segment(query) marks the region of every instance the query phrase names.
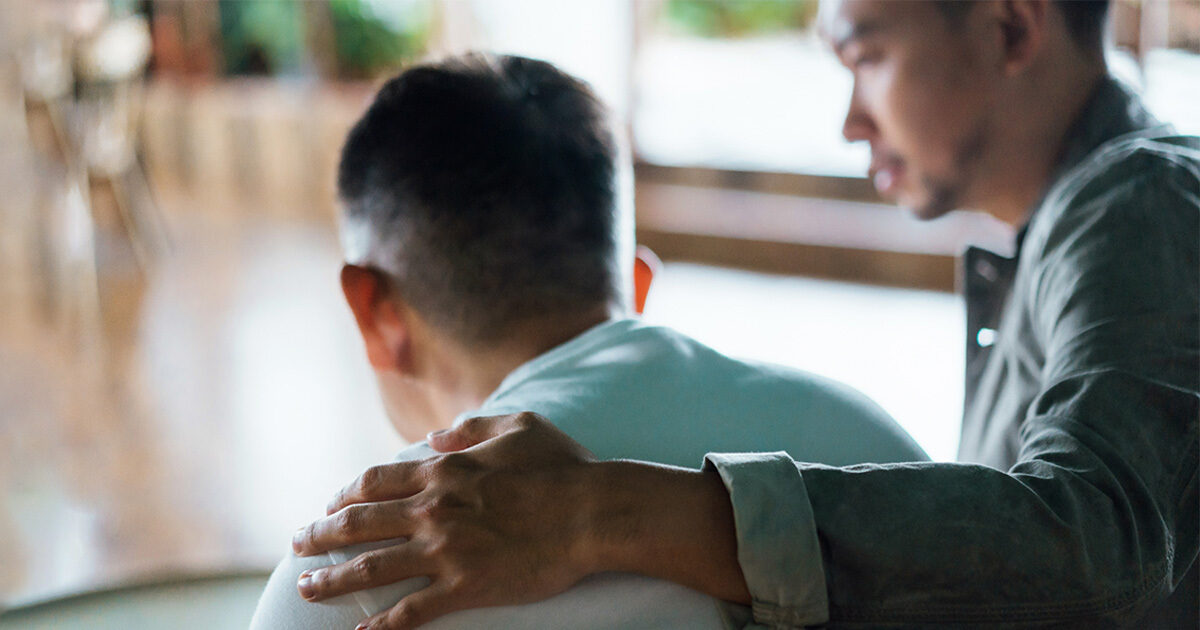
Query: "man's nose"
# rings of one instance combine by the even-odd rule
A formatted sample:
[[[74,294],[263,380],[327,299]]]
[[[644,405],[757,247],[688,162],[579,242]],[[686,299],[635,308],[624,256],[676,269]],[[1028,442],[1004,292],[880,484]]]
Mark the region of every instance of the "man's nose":
[[[872,118],[864,107],[860,97],[857,85],[855,85],[850,97],[846,115],[841,133],[848,142],[868,141],[874,138],[877,130]]]

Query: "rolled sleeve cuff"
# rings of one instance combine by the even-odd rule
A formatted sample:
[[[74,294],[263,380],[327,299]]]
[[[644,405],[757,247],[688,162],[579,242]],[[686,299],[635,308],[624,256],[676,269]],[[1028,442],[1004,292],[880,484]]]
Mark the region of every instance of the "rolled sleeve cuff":
[[[799,627],[824,624],[828,621],[828,601],[823,563],[813,513],[801,473],[793,460],[785,453],[709,454],[705,456],[704,469],[716,469],[730,496],[737,531],[738,559],[752,597],[752,610],[756,623],[770,627]]]

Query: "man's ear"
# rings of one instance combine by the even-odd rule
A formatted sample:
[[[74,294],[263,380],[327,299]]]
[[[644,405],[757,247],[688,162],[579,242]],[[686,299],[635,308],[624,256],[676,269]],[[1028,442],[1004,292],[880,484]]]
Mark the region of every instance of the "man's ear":
[[[395,371],[406,373],[411,369],[411,329],[404,317],[404,308],[394,296],[389,295],[389,287],[385,279],[379,272],[364,266],[346,264],[341,268],[340,279],[343,293],[361,334],[370,364],[376,371]]]
[[[1030,65],[1037,55],[1044,43],[1049,19],[1050,4],[1049,0],[1006,0],[1000,4],[1000,26],[1003,38],[1004,54],[1004,71],[1006,75],[1011,76],[1018,74]]]
[[[639,245],[636,249],[634,267],[634,305],[636,314],[640,315],[643,313],[649,290],[655,276],[661,268],[662,264],[660,259],[647,247]]]

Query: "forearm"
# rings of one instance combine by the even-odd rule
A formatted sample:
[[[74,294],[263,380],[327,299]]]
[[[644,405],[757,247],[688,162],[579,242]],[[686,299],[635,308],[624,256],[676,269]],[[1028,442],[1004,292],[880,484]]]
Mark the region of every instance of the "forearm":
[[[745,604],[750,603],[750,595],[738,561],[737,538],[729,495],[717,473],[712,470],[701,471],[634,462],[612,461],[591,464],[584,475],[586,535],[580,541],[579,556],[591,571],[625,571],[673,581],[724,600]]]
[[[1191,563],[1196,541],[1178,538],[1177,514],[1146,513],[1147,497],[1122,495],[1117,487],[1044,466],[1034,475],[1013,475],[981,466],[932,464],[894,467],[885,470],[808,468],[803,470],[824,551],[832,623],[860,622],[951,623],[987,624],[1020,618],[1031,625],[1069,622],[1083,624],[1129,623],[1170,592],[1172,563]],[[1195,496],[1182,501],[1195,506]]]

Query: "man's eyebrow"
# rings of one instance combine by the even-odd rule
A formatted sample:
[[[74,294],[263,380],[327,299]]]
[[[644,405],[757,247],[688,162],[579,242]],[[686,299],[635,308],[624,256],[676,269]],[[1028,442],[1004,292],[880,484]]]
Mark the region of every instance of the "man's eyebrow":
[[[850,28],[830,38],[832,47],[835,54],[840,55],[845,47],[854,41],[859,40],[877,34],[885,29],[886,25],[885,21],[878,19],[866,20],[856,23]]]

